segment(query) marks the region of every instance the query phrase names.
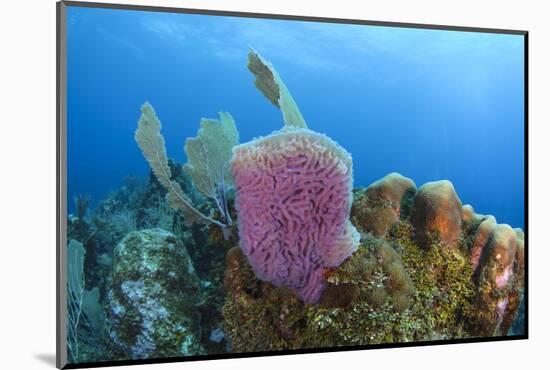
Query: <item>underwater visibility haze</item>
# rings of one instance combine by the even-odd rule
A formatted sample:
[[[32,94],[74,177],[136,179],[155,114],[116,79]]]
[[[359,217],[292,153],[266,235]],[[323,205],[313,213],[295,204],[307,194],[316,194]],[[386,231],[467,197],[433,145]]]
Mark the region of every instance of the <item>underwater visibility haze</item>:
[[[524,39],[523,35],[439,30],[91,8],[67,7],[68,294],[67,350],[70,363],[170,357],[492,337],[523,334],[524,242],[524,127]]]

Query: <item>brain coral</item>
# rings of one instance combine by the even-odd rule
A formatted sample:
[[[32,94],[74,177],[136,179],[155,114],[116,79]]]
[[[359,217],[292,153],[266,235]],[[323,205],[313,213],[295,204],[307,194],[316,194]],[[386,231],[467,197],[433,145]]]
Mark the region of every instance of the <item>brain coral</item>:
[[[232,170],[236,188],[235,204],[239,214],[239,234],[243,251],[259,278],[278,286],[284,285],[293,289],[302,300],[308,303],[317,303],[326,285],[323,275],[323,267],[336,267],[354,251],[359,243],[359,235],[349,220],[352,197],[352,158],[344,149],[325,135],[303,128],[286,127],[270,135],[235,147],[233,151]]]

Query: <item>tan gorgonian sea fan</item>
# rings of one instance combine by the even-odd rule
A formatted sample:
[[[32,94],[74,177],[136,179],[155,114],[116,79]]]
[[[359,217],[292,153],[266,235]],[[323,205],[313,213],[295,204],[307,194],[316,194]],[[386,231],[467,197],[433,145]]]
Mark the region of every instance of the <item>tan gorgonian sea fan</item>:
[[[307,128],[307,125],[295,101],[284,83],[271,63],[262,58],[254,49],[250,48],[248,55],[248,68],[256,78],[254,82],[255,86],[260,90],[267,99],[277,107],[281,109],[285,126],[290,126],[302,128]]]
[[[161,133],[161,124],[151,104],[147,102],[142,105],[141,110],[142,114],[138,122],[138,127],[135,133],[135,139],[152,170],[159,182],[164,186],[167,191],[167,201],[172,208],[179,210],[183,213],[184,218],[184,222],[188,227],[194,223],[204,224],[214,223],[225,229],[226,225],[204,214],[194,207],[189,199],[185,194],[179,184],[171,179],[172,175],[167,158],[164,139]]]
[[[233,188],[233,180],[229,165],[233,147],[239,143],[239,135],[234,120],[228,112],[219,112],[220,120],[210,119],[202,119],[196,137],[186,139],[184,148],[187,158],[187,162],[183,167],[184,172],[190,176],[196,189],[215,202],[224,222],[229,226],[233,223],[228,212],[226,193]]]

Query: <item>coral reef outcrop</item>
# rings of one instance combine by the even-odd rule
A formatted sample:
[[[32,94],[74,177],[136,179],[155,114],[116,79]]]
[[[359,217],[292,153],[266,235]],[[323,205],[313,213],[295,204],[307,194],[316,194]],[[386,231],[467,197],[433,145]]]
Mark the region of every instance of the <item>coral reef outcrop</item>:
[[[184,217],[168,217],[174,228],[181,220],[187,227],[176,234],[193,236],[189,252],[215,278],[200,281],[186,248],[170,233],[160,229],[131,232],[116,247],[107,299],[107,318],[113,343],[131,359],[232,351],[265,351],[465,338],[508,335],[520,310],[524,283],[524,236],[522,230],[498,223],[493,216],[476,214],[471,205],[463,205],[450,180],[429,182],[417,188],[413,180],[393,172],[364,189],[353,189],[352,156],[328,136],[309,129],[292,95],[273,66],[252,49],[248,56],[248,67],[254,76],[257,89],[282,112],[283,129],[239,145],[236,127],[229,113],[220,113],[220,120],[203,120],[197,137],[186,140],[187,163],[183,170],[207,201],[197,202],[181,186],[167,158],[160,122],[150,104],[144,104],[135,137],[161,188],[167,193],[167,202]],[[210,256],[220,257],[224,254],[203,251],[204,245],[217,245],[227,252],[223,282],[227,291],[220,318],[221,263],[206,264]],[[233,220],[237,220],[238,237],[235,233]],[[205,306],[200,302],[206,298],[211,302]]]
[[[199,341],[200,330],[196,306],[200,299],[199,293],[200,283],[190,258],[184,245],[171,233],[161,229],[151,229],[131,232],[116,246],[109,286],[106,313],[110,337],[114,345],[128,358],[134,359],[192,355],[203,354],[204,350]]]
[[[518,310],[522,295],[524,280],[524,250],[521,238],[522,233],[518,233],[508,225],[491,223],[492,227],[490,234],[482,248],[474,277],[476,284],[476,294],[473,313],[475,317],[471,324],[470,330],[478,336],[485,336],[506,335],[511,327]]]
[[[248,56],[248,67],[256,79],[254,84],[269,101],[281,110],[284,128],[238,146],[238,131],[230,113],[220,113],[220,119],[203,119],[196,137],[186,140],[185,151],[188,162],[182,167],[168,159],[159,119],[150,103],[143,104],[135,138],[152,171],[147,186],[125,186],[88,212],[89,197],[81,196],[75,200],[76,216],[68,217],[69,254],[69,321],[76,324],[69,332],[71,360],[139,359],[220,353],[315,348],[496,336],[523,333],[516,319],[522,307],[525,272],[525,237],[523,231],[497,222],[494,216],[476,214],[472,205],[463,205],[450,180],[428,182],[417,189],[413,180],[393,172],[363,189],[353,189],[353,167],[351,154],[329,137],[309,129],[292,95],[273,66],[252,49]],[[79,327],[77,319],[83,312],[88,323]],[[80,346],[80,337],[96,338]]]
[[[374,206],[370,197],[393,204],[394,213],[399,195],[385,189],[389,184],[387,177],[370,186],[371,191],[354,191],[359,195],[353,203],[352,221],[361,234],[359,248],[338,266],[322,268],[322,278],[326,285],[316,305],[303,302],[292,289],[258,279],[243,250],[236,247],[228,251],[225,280],[227,295],[223,311],[226,332],[236,352],[329,347],[508,335],[518,313],[523,295],[524,273],[523,230],[497,224],[493,216],[476,215],[472,206],[463,207],[450,181],[441,181],[425,184],[415,193],[412,181],[408,183],[409,204],[413,204],[410,215],[401,213],[387,225],[384,233],[378,233],[362,208]],[[392,174],[389,178],[400,179],[400,175]],[[521,328],[515,328],[514,334],[521,333]]]

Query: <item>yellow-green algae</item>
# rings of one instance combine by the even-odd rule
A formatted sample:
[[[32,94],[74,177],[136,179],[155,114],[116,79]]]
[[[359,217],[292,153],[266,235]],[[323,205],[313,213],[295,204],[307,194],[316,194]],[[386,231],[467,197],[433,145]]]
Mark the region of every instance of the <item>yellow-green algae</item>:
[[[369,197],[368,193],[363,193],[356,198],[353,204],[351,212],[351,221],[356,225],[362,225],[365,231],[377,236],[381,236],[385,235],[391,225],[399,220],[399,204],[396,204],[385,199]]]
[[[466,330],[468,321],[477,318],[472,312],[471,302],[474,295],[473,272],[468,259],[466,247],[452,248],[438,241],[437,236],[432,236],[431,248],[421,248],[415,242],[412,226],[406,221],[402,220],[393,225],[385,240],[363,232],[361,244],[357,251],[338,268],[324,271],[329,284],[319,305],[308,305],[301,302],[286,288],[277,287],[257,280],[238,247],[233,249],[228,254],[226,282],[229,291],[223,311],[226,331],[232,342],[233,350],[239,352],[360,345],[470,337],[470,333]],[[359,230],[364,231],[360,224],[356,224]]]

